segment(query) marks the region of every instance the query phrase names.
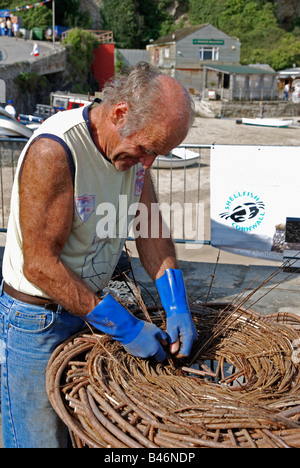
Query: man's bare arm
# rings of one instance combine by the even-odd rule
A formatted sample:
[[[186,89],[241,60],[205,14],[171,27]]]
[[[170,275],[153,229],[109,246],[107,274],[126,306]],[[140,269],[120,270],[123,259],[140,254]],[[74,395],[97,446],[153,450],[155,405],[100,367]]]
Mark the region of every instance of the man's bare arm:
[[[20,219],[24,252],[24,273],[25,277],[48,295],[56,302],[75,315],[86,315],[99,303],[99,299],[88,286],[85,282],[63,264],[60,257],[61,252],[68,238],[73,220],[74,198],[72,177],[66,153],[60,144],[50,139],[43,138],[35,141],[30,147],[23,166],[20,184]]]

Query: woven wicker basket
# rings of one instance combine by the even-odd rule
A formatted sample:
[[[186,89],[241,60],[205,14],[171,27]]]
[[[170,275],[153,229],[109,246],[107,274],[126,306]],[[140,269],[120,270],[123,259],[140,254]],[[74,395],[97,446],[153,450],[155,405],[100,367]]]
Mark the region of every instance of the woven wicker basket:
[[[289,314],[278,314],[270,316],[261,316],[252,311],[226,304],[209,304],[204,305],[190,305],[199,338],[188,362],[179,361],[170,357],[164,365],[148,360],[137,359],[126,353],[121,345],[106,336],[92,331],[73,337],[58,348],[50,360],[46,374],[48,396],[53,407],[69,429],[74,447],[125,448],[175,448],[186,449],[207,447],[212,448],[233,448],[300,447],[300,350],[300,317]],[[156,307],[147,310],[153,322],[164,329],[165,321],[163,313]],[[141,311],[136,311],[136,315],[144,318]]]

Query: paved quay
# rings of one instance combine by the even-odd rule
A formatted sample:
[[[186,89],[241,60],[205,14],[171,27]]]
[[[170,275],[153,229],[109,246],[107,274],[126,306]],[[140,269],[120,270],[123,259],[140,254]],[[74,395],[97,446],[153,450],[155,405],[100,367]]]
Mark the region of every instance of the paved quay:
[[[282,312],[292,313],[300,316],[300,273],[296,270],[284,271],[281,264],[276,262],[269,262],[231,254],[219,251],[211,246],[204,246],[200,249],[192,250],[183,245],[177,245],[178,257],[185,281],[188,296],[190,301],[209,302],[223,302],[242,301],[246,296],[251,295],[245,306],[263,315]],[[142,266],[132,244],[130,248],[133,254],[132,263],[135,275],[143,286],[155,296],[156,290],[154,285]],[[258,288],[257,292],[253,293]]]
[[[27,61],[33,61],[37,59],[31,54],[35,43],[38,44],[39,48],[40,57],[46,55],[53,50],[53,44],[50,42],[34,40],[27,40],[12,37],[0,36],[0,69],[2,65],[7,65],[20,62]],[[55,48],[61,47],[60,44],[56,44]]]

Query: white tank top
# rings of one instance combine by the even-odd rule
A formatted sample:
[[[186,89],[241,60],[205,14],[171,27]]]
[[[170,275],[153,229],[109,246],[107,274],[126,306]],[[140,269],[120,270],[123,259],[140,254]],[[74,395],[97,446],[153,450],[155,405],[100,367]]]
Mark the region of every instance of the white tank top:
[[[29,147],[35,139],[44,137],[56,140],[65,148],[68,157],[74,184],[74,215],[70,235],[61,253],[63,263],[85,281],[96,292],[104,288],[111,278],[128,234],[129,225],[135,215],[143,186],[144,176],[144,170],[140,164],[126,171],[118,171],[100,152],[93,141],[88,111],[91,106],[58,113],[46,120],[29,141],[22,152],[19,160],[12,192],[11,207],[3,265],[3,275],[5,282],[20,292],[35,296],[48,297],[45,293],[27,280],[23,273],[24,260],[23,256],[22,237],[19,218],[19,182],[23,163]]]

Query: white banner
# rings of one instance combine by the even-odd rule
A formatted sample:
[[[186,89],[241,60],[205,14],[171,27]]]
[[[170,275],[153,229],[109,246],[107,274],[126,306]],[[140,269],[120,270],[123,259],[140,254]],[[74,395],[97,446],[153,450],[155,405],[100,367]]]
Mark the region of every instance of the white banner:
[[[285,225],[287,217],[300,218],[300,147],[219,145],[212,147],[211,154],[211,244],[218,248],[238,254],[279,261],[283,258],[285,235]]]

